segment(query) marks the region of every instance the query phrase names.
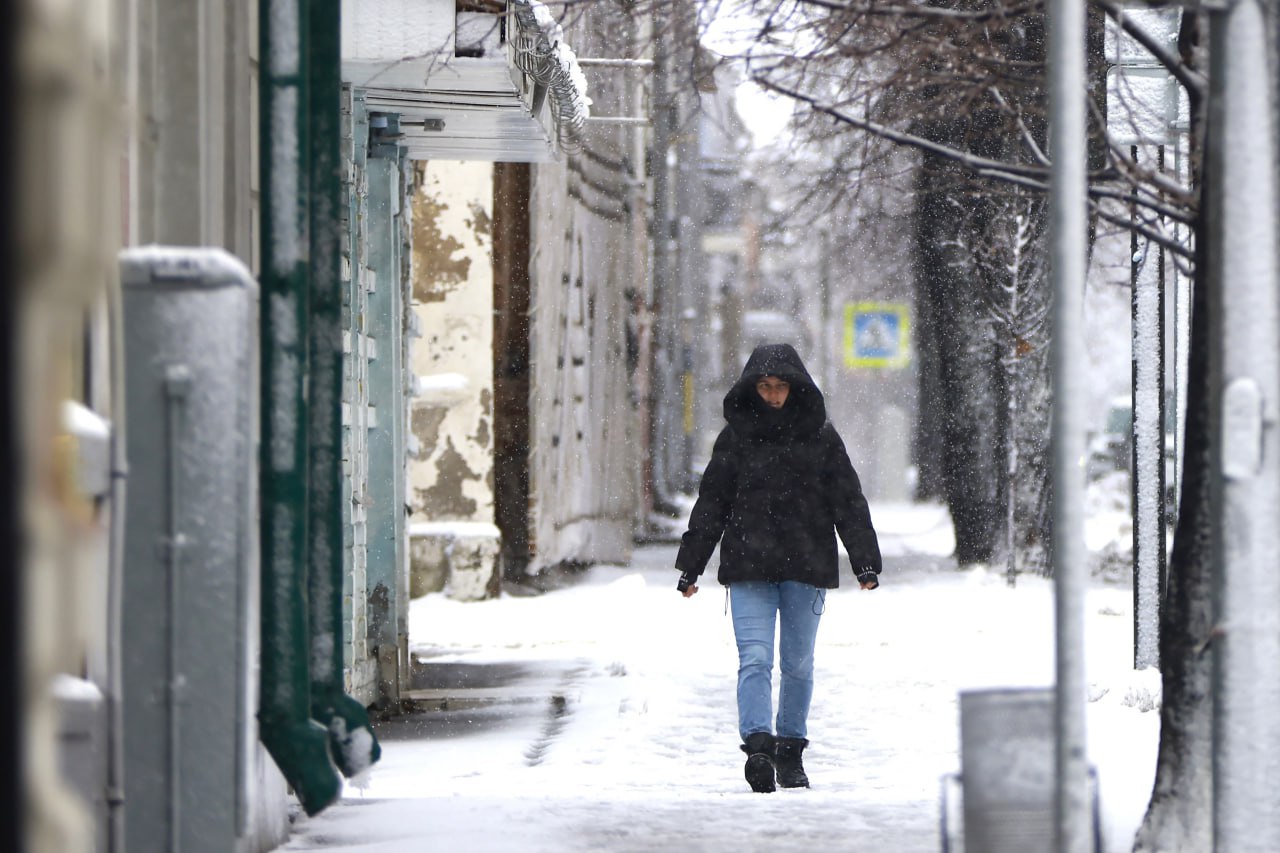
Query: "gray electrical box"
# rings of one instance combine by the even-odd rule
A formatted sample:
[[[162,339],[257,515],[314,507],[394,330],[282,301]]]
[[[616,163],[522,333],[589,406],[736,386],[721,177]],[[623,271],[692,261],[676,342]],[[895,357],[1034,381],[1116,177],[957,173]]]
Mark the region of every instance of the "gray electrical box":
[[[221,249],[131,249],[119,255],[124,305],[128,484],[123,579],[122,645],[124,720],[125,826],[127,851],[225,852],[243,849],[248,828],[248,785],[256,743],[258,602],[256,453],[258,425],[258,287],[242,263]]]

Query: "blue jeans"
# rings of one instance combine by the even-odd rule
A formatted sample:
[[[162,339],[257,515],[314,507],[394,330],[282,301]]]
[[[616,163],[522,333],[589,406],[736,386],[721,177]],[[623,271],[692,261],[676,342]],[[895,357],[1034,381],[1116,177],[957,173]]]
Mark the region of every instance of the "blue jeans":
[[[774,731],[778,737],[805,738],[807,733],[807,718],[813,691],[814,648],[819,621],[825,606],[825,590],[796,581],[772,582],[748,581],[730,584],[732,616],[739,657],[737,696],[740,734],[744,742],[749,734]],[[781,614],[779,651],[781,678],[776,725],[772,718],[772,674],[774,659],[775,617]]]

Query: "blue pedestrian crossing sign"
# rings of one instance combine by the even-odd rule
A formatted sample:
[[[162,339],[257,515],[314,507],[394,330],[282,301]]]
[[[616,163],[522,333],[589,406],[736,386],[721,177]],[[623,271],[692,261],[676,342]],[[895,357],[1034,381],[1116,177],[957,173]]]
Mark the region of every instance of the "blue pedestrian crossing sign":
[[[909,318],[909,306],[902,304],[864,302],[845,304],[844,353],[846,366],[854,368],[903,368],[910,361]]]

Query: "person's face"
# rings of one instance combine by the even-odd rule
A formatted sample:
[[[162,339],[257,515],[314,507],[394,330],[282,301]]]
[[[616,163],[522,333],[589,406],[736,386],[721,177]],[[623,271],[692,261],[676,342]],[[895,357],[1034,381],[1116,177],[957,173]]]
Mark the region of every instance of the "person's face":
[[[771,376],[764,376],[755,383],[757,392],[767,405],[775,409],[780,409],[785,403],[789,394],[790,386],[787,381]]]

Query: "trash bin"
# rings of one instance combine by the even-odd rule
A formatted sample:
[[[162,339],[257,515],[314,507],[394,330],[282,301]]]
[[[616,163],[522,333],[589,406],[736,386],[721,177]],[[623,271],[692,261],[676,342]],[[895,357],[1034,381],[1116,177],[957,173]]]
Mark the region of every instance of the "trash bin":
[[[1056,728],[1054,688],[997,688],[960,692],[960,725],[961,773],[943,781],[942,824],[942,845],[944,852],[959,849],[981,853],[1052,853],[1055,849]],[[1101,849],[1096,775],[1091,767],[1089,778],[1093,820],[1093,849]],[[958,810],[950,800],[958,787],[963,806]],[[953,826],[958,811],[962,827]],[[956,843],[955,833],[963,837],[962,845]]]

